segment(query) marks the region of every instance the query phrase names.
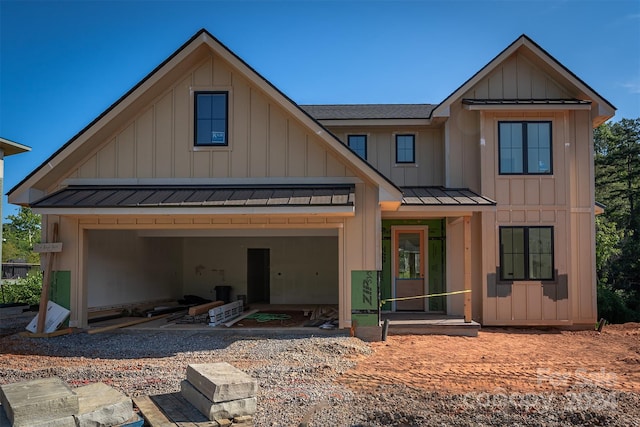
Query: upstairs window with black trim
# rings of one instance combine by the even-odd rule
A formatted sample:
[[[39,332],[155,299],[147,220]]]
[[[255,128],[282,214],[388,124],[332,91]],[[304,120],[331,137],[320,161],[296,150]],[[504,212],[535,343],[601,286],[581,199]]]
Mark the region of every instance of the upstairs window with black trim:
[[[415,163],[415,135],[409,134],[396,135],[396,163]]]
[[[551,122],[532,122],[499,122],[499,174],[552,174],[552,151]]]
[[[367,135],[348,135],[348,145],[350,149],[363,159],[367,159]]]
[[[500,279],[509,281],[516,280],[554,280],[553,227],[510,227],[500,227]]]
[[[195,92],[194,96],[195,104],[195,119],[194,144],[197,146],[228,146],[228,92],[208,92]]]

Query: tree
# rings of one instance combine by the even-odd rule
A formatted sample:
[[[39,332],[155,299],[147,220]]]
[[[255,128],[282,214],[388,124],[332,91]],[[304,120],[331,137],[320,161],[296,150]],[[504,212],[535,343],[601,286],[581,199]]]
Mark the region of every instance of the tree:
[[[640,315],[640,241],[640,119],[622,119],[620,122],[602,125],[594,131],[595,166],[596,174],[596,199],[606,205],[604,216],[597,219],[597,265],[599,285],[599,301],[603,299],[610,304],[599,303],[601,310],[612,310],[609,319],[637,320]],[[622,310],[620,302],[624,305]]]
[[[28,262],[35,263],[39,263],[39,255],[33,252],[33,248],[35,244],[40,242],[41,230],[41,219],[40,215],[33,213],[29,207],[21,207],[17,215],[9,215],[7,218],[10,222],[3,224],[3,241],[2,261],[22,259]]]

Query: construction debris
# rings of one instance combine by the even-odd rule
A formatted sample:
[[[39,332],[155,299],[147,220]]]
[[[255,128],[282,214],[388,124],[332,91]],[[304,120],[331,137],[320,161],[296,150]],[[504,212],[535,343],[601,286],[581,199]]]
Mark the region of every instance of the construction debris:
[[[228,426],[254,426],[253,416],[256,412],[257,400],[257,382],[248,375],[229,364],[223,362],[210,364],[192,364],[187,367],[187,378],[181,382],[181,392],[145,397],[134,398],[134,402],[149,426],[154,427],[180,425],[191,425],[199,427]]]
[[[15,427],[27,426],[60,427],[128,426],[133,427],[142,425],[140,418],[134,413],[131,399],[122,393],[103,383],[96,383],[74,389],[70,388],[64,381],[56,377],[47,378],[4,385],[0,386],[0,397],[8,425]]]

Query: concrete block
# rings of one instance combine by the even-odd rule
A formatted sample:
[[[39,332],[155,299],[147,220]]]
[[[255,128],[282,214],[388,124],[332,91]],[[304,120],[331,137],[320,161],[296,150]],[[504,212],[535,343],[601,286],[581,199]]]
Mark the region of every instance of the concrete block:
[[[254,415],[257,407],[257,399],[253,397],[223,402],[213,402],[200,392],[188,381],[185,380],[181,382],[181,395],[211,421],[222,419],[230,419],[238,416],[249,415]]]
[[[49,378],[2,385],[0,387],[0,399],[6,413],[7,417],[14,427],[28,426],[32,427],[41,423],[69,417],[77,413],[79,408],[77,395],[73,392],[65,382],[58,378]],[[60,424],[41,424],[45,426],[52,426]]]
[[[220,363],[204,364],[190,364],[187,368],[187,380],[208,399],[214,403],[223,402],[255,397],[257,393],[257,381],[253,379],[247,374],[240,370],[225,362]]]
[[[77,427],[102,427],[111,426],[124,423],[134,417],[133,404],[131,399],[117,390],[103,383],[96,383],[77,388],[73,391],[78,395],[79,409],[77,416],[76,414]]]

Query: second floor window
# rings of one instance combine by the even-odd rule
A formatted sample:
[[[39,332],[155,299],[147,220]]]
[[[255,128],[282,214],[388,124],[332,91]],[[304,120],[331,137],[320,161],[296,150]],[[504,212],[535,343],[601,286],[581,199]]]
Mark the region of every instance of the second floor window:
[[[228,92],[196,92],[194,96],[195,104],[195,115],[194,144],[197,146],[228,146]]]
[[[367,135],[348,135],[348,144],[349,148],[357,154],[363,159],[367,159]]]
[[[405,134],[401,135],[396,135],[396,163],[415,163],[415,135],[409,134]]]
[[[551,122],[499,122],[499,174],[552,174],[552,149]]]

